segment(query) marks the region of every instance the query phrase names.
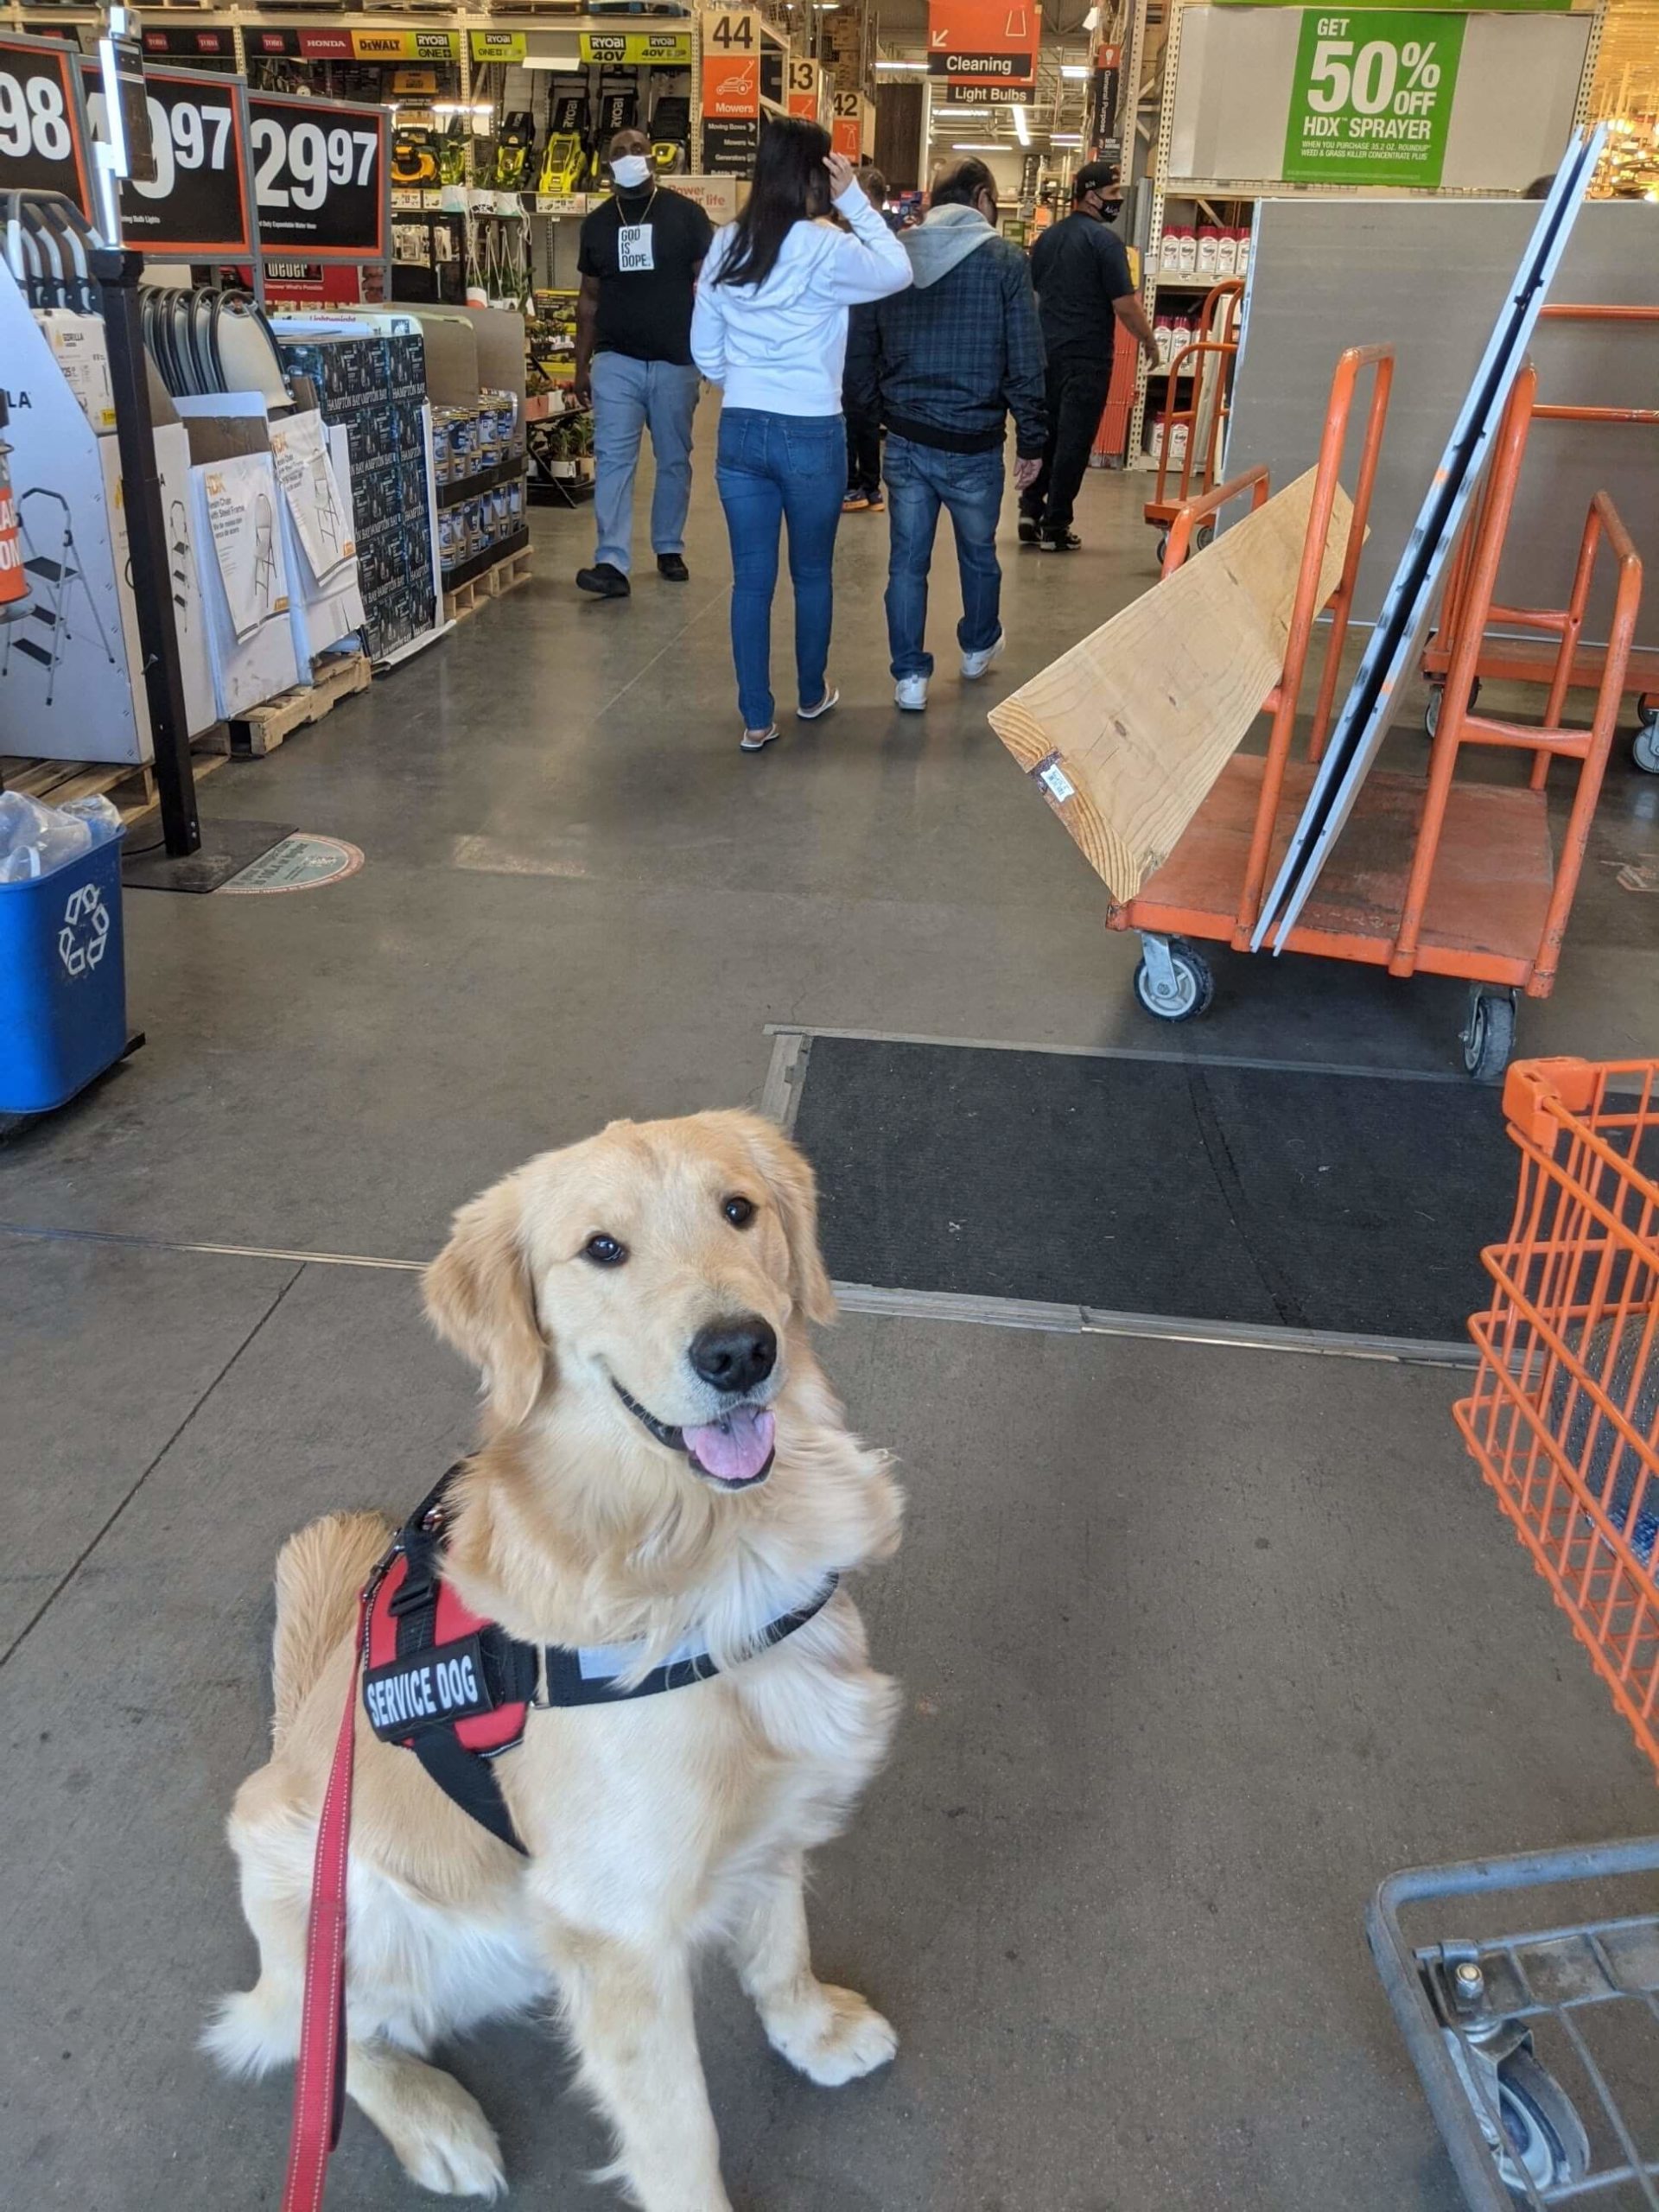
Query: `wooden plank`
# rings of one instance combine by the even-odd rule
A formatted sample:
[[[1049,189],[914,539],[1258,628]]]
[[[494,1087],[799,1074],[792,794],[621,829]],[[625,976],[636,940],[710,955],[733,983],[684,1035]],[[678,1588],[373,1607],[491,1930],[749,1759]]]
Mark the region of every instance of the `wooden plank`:
[[[102,795],[110,797],[124,823],[130,823],[151,810],[156,803],[153,768],[148,764],[117,763],[82,763],[9,757],[0,759],[0,788],[21,791],[47,804],[62,806],[75,798]],[[194,776],[198,783],[221,764],[219,759],[197,755],[193,760]]]
[[[1163,862],[1252,723],[1281,673],[1296,577],[1303,555],[1316,472],[1309,470],[990,711],[990,723],[1120,902],[1131,898]],[[1338,582],[1351,517],[1351,504],[1338,486],[1321,569],[1319,602],[1322,607]]]

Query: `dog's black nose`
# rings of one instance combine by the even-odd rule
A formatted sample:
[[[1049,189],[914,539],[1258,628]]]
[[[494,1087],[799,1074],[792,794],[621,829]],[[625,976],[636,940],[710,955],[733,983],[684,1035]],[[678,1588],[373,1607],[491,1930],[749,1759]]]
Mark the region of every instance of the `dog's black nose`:
[[[722,1393],[742,1395],[753,1390],[772,1374],[777,1357],[777,1339],[773,1328],[758,1314],[733,1316],[708,1325],[697,1332],[690,1347],[690,1361],[697,1376]]]

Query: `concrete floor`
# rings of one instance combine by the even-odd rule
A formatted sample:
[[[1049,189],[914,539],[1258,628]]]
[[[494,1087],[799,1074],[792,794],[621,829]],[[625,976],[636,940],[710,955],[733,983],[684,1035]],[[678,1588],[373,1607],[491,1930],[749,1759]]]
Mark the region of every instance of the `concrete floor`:
[[[0,1358],[9,1541],[0,1570],[0,1704],[9,1770],[0,1808],[0,1965],[12,2028],[0,2061],[0,2152],[29,2204],[197,2212],[277,2201],[288,2085],[225,2086],[193,2050],[203,2008],[251,1966],[219,1823],[265,1734],[269,1564],[283,1534],[327,1505],[412,1501],[469,1435],[471,1380],[424,1332],[409,1272],[303,1257],[424,1258],[458,1202],[531,1151],[606,1119],[756,1097],[772,1022],[1440,1068],[1454,1055],[1460,991],[1297,963],[1223,961],[1217,1009],[1201,1032],[1151,1034],[1128,1001],[1133,944],[1101,931],[1102,891],[947,671],[925,721],[893,713],[879,621],[884,524],[849,518],[839,554],[838,715],[741,760],[725,641],[724,543],[704,467],[681,590],[645,574],[626,607],[579,601],[568,577],[591,550],[585,516],[540,518],[538,580],[275,754],[205,785],[204,812],[286,818],[362,845],[365,867],[341,886],[272,900],[127,897],[133,1012],[150,1041],[112,1080],[0,1153]],[[857,1317],[826,1348],[858,1426],[901,1453],[913,1505],[906,1549],[863,1593],[878,1652],[909,1694],[899,1750],[849,1837],[823,1857],[815,1910],[821,1966],[870,1989],[905,2038],[893,2073],[836,2095],[810,2089],[771,2057],[723,1973],[709,1975],[704,2051],[741,2212],[1452,2212],[1459,2199],[1363,1949],[1360,1912],[1382,1874],[1408,1863],[1637,1832],[1652,1824],[1652,1782],[1454,1442],[1450,1373],[1365,1362]],[[1522,1015],[1527,1051],[1659,1052],[1659,899],[1619,887],[1618,865],[1656,858],[1658,786],[1620,766],[1610,786],[1555,999]],[[1136,483],[1094,480],[1073,561],[1009,557],[1007,690],[1152,579]],[[603,2148],[548,2033],[480,2037],[455,2061],[498,2121],[524,2202],[571,2202]],[[329,2201],[372,2212],[420,2200],[353,2114]],[[956,594],[944,582],[935,619],[944,664]]]

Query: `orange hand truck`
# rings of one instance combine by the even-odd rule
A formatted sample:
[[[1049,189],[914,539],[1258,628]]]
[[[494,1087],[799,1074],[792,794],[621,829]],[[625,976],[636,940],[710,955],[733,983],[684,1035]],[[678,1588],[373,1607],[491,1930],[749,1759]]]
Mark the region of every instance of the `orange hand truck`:
[[[1557,671],[1551,646],[1503,634],[1506,629],[1560,633],[1560,611],[1522,609],[1491,604],[1482,626],[1471,701],[1478,696],[1482,678],[1551,684]],[[1422,655],[1421,670],[1433,685],[1424,720],[1431,740],[1437,731],[1445,680],[1461,634],[1472,618],[1468,601],[1474,546],[1481,534],[1481,517],[1477,509],[1459,536],[1437,626]],[[1622,691],[1636,698],[1637,725],[1632,747],[1632,760],[1645,772],[1659,773],[1659,647],[1631,645],[1626,661]],[[1629,427],[1659,428],[1659,408],[1535,403],[1528,421],[1585,422]],[[1551,304],[1541,309],[1542,320],[1659,327],[1659,305]],[[1593,689],[1600,683],[1608,648],[1580,644],[1575,638],[1568,686]]]
[[[1395,976],[1423,972],[1464,978],[1472,986],[1460,1040],[1465,1070],[1479,1082],[1498,1081],[1513,1050],[1517,995],[1549,995],[1608,757],[1639,607],[1643,565],[1608,494],[1595,495],[1582,534],[1568,607],[1534,619],[1560,632],[1542,727],[1474,715],[1475,657],[1486,627],[1535,391],[1535,371],[1523,369],[1501,423],[1478,537],[1472,541],[1458,652],[1449,664],[1427,779],[1373,768],[1316,891],[1281,949],[1385,968]],[[1213,999],[1213,976],[1193,938],[1248,950],[1270,871],[1276,869],[1306,802],[1325,739],[1386,403],[1387,349],[1364,348],[1344,354],[1334,383],[1281,680],[1264,706],[1274,716],[1265,756],[1234,754],[1165,862],[1129,901],[1108,909],[1108,927],[1141,931],[1144,953],[1134,981],[1143,1009],[1168,1021],[1201,1015]],[[1335,478],[1358,368],[1375,360],[1380,371],[1354,502],[1354,516],[1306,760],[1289,758]],[[1560,719],[1598,556],[1605,546],[1618,569],[1614,610],[1590,728],[1567,728]],[[1529,789],[1454,779],[1462,746],[1513,747],[1535,755]],[[1266,498],[1266,471],[1254,470],[1182,508],[1172,527],[1166,575],[1185,556],[1192,527],[1245,492]],[[1559,861],[1554,858],[1544,779],[1554,757],[1578,760],[1579,782]]]
[[[1649,1759],[1659,1766],[1659,1061],[1593,1065],[1568,1059],[1516,1062],[1504,1084],[1504,1114],[1522,1156],[1517,1202],[1508,1238],[1483,1255],[1496,1287],[1491,1307],[1470,1323],[1479,1360],[1473,1390],[1454,1410],[1469,1452]],[[1659,2015],[1659,1837],[1396,1875],[1381,1885],[1366,1922],[1374,1956],[1472,2212],[1566,2205],[1659,2209],[1659,2163],[1651,2117],[1633,2124],[1620,2103],[1619,2088],[1651,2083]],[[1596,1918],[1475,1941],[1408,1938],[1402,1913],[1445,1901],[1587,1880],[1599,1884]],[[1640,1911],[1612,1909],[1609,1886],[1640,1877]]]
[[[1168,551],[1170,527],[1182,505],[1216,486],[1230,407],[1232,378],[1239,346],[1244,283],[1243,279],[1226,279],[1206,294],[1192,337],[1172,359],[1158,439],[1158,467],[1154,496],[1143,508],[1143,520],[1160,530],[1156,556],[1162,565]],[[1213,537],[1213,522],[1198,524],[1192,542],[1199,550]],[[1167,481],[1179,447],[1179,479],[1172,498]],[[1191,376],[1191,388],[1185,405],[1177,404],[1181,381]]]

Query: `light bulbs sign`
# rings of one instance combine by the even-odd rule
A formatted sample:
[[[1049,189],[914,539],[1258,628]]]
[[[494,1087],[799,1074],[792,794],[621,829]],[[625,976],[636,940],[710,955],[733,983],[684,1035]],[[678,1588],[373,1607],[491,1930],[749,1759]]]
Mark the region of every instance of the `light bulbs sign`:
[[[1465,27],[1461,15],[1367,8],[1351,13],[1304,10],[1293,84],[1282,174],[1287,181],[1434,188],[1440,185]]]

